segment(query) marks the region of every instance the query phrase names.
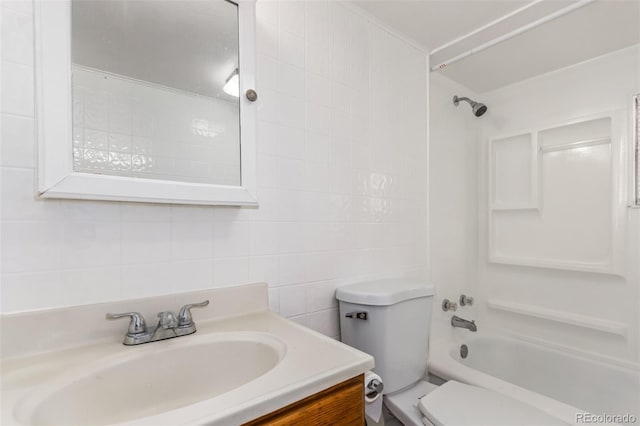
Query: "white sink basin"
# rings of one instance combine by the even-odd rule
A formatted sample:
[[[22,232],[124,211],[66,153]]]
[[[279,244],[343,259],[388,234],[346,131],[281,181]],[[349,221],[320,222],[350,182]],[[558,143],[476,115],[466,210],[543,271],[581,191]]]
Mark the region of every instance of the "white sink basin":
[[[158,414],[183,407],[218,396],[247,384],[271,370],[283,359],[286,349],[285,344],[275,337],[260,333],[213,333],[179,338],[120,349],[118,354],[95,361],[66,372],[56,379],[37,388],[17,405],[15,415],[23,423],[41,425],[80,425],[120,423]]]

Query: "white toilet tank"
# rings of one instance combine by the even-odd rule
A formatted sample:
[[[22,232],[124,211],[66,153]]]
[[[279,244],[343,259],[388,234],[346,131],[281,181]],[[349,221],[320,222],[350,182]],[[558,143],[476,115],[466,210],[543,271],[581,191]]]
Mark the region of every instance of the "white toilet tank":
[[[434,289],[424,281],[408,279],[388,279],[384,280],[362,282],[338,288],[336,296],[339,301],[341,337],[344,343],[370,354],[375,358],[375,372],[381,376],[384,383],[383,393],[390,393],[413,384],[424,377],[427,362],[432,300]]]

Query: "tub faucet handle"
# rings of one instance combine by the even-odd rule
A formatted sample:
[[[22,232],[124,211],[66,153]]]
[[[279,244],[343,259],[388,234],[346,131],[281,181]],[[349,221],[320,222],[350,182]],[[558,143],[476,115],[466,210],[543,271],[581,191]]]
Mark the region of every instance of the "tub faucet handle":
[[[459,302],[461,306],[465,306],[469,305],[469,306],[473,305],[474,299],[473,297],[468,296],[464,294],[462,294],[459,299]]]
[[[442,303],[442,310],[446,312],[447,311],[456,311],[457,309],[457,304],[447,299],[444,299]]]

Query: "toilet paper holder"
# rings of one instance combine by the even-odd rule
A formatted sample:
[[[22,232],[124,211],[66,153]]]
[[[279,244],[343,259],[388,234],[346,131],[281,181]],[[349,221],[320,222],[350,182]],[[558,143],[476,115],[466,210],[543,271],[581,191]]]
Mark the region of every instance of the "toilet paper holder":
[[[383,391],[384,385],[380,380],[373,378],[368,384],[367,382],[366,388],[370,390],[365,393],[368,398],[372,398],[379,394]]]

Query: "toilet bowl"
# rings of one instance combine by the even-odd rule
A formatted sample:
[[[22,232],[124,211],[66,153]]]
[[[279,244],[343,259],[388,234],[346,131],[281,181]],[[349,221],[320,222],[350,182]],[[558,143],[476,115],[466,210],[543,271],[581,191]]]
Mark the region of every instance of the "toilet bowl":
[[[519,401],[489,390],[453,381],[437,386],[424,380],[426,373],[432,301],[434,288],[423,281],[407,279],[392,279],[358,283],[338,288],[335,296],[339,301],[341,334],[343,342],[375,357],[375,371],[384,381],[383,402],[392,415],[406,426],[418,426],[545,425],[561,425],[566,424],[541,411]]]

